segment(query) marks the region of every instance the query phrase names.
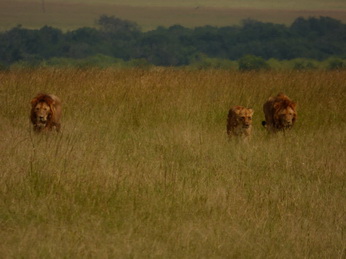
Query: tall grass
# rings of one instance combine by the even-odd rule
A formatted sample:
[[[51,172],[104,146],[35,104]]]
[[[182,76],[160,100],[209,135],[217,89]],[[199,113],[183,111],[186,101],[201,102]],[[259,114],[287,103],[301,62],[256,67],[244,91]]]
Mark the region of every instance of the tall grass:
[[[44,69],[40,70],[4,72],[0,73],[0,136],[1,175],[0,180],[0,258],[249,258],[345,258],[345,203],[345,142],[346,72],[260,72],[244,73],[213,70],[193,71],[172,69],[128,70],[105,69],[69,70]],[[269,136],[259,124],[263,118],[262,105],[268,97],[282,91],[298,103],[299,118],[293,130],[285,135]],[[30,99],[39,91],[57,94],[63,101],[62,134],[34,135],[29,120]],[[254,108],[254,135],[249,143],[226,139],[226,117],[230,105],[242,105]]]

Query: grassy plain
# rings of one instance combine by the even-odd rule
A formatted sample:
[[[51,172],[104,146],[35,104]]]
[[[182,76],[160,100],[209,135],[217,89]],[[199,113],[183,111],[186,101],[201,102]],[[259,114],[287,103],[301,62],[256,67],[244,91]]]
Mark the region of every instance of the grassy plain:
[[[195,71],[156,68],[149,70],[47,69],[0,72],[0,133],[1,137],[0,148],[0,258],[345,258],[346,230],[345,151],[346,123],[344,113],[346,106],[346,72],[261,72],[245,73],[213,70]],[[30,99],[39,91],[58,94],[63,101],[64,114],[61,134],[33,135],[29,121]],[[260,125],[263,115],[261,107],[268,97],[282,91],[299,103],[299,117],[294,129],[286,135],[269,136]],[[234,140],[228,141],[226,135],[226,118],[229,107],[237,104],[254,107],[254,135],[249,144]]]
[[[272,0],[262,1],[167,1],[141,1],[137,0],[129,1],[109,1],[105,0],[93,1],[52,1],[46,0],[42,9],[42,1],[24,1],[0,1],[0,30],[7,30],[19,24],[27,28],[40,28],[45,25],[56,27],[65,30],[70,30],[86,26],[91,27],[95,27],[95,22],[102,14],[113,15],[122,19],[130,20],[136,22],[145,30],[155,29],[159,26],[170,26],[176,24],[180,24],[187,27],[192,27],[208,25],[223,26],[240,24],[242,20],[250,18],[265,22],[270,22],[290,25],[299,16],[305,17],[314,16],[329,16],[340,20],[346,23],[346,3],[343,1],[313,1],[309,0],[303,1],[276,1]]]

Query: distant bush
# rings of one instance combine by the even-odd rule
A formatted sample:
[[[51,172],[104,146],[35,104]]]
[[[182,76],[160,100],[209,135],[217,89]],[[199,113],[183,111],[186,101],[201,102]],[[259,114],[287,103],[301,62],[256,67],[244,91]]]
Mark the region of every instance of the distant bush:
[[[199,55],[198,58],[191,62],[189,66],[188,67],[196,69],[207,69],[211,68],[218,69],[225,69],[236,70],[237,68],[237,62],[235,61],[225,59],[217,58],[211,58],[204,55]]]
[[[263,58],[252,55],[246,55],[238,60],[239,70],[241,71],[260,70],[266,70],[270,68],[268,64]]]
[[[337,70],[346,69],[346,61],[340,58],[330,58],[323,61],[320,61],[312,59],[298,58],[289,60],[280,60],[272,58],[268,60],[251,55],[247,55],[237,61],[218,58],[211,58],[205,55],[200,55],[188,64],[188,65],[180,67],[195,70],[211,69],[230,70],[248,71],[269,70],[314,70],[318,69],[329,70]],[[145,58],[136,58],[125,61],[122,59],[100,54],[80,59],[61,57],[53,57],[46,60],[33,56],[25,60],[18,61],[8,65],[0,62],[0,70],[5,70],[9,69],[13,70],[18,69],[26,69],[47,67],[66,68],[111,68],[140,68],[144,69],[154,67],[156,67]]]
[[[45,62],[44,62],[43,66],[61,67],[74,67],[76,62],[76,60],[71,58],[62,58],[54,57],[49,59]]]
[[[144,59],[133,59],[128,61],[124,61],[121,59],[103,55],[102,54],[98,54],[93,56],[81,59],[67,58],[57,58],[55,57],[48,60],[42,62],[37,65],[40,67],[69,67],[82,68],[95,67],[99,68],[118,67],[141,67],[141,68],[145,67],[152,66],[151,64]],[[20,61],[11,66],[16,68],[23,67],[32,67],[29,62]]]
[[[328,64],[327,68],[330,70],[336,70],[345,69],[346,67],[346,62],[339,58],[331,58],[327,60]]]
[[[141,58],[143,59],[133,59],[128,61],[124,63],[126,67],[144,68],[149,68],[153,66],[152,64],[145,59]]]
[[[7,67],[4,63],[0,62],[0,71],[3,71],[8,69],[8,65]]]
[[[293,63],[293,67],[291,67],[295,70],[301,70],[316,69],[318,66],[316,61],[310,59],[299,58],[291,60],[291,63]]]

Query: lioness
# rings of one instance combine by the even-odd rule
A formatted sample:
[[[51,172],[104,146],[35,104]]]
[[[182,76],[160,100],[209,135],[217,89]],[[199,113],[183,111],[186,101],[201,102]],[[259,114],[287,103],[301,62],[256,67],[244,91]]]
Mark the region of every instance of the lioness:
[[[229,111],[228,115],[227,124],[227,133],[231,138],[232,134],[234,136],[241,136],[245,138],[250,136],[251,135],[252,125],[252,117],[254,113],[253,109],[246,108],[242,106],[233,106]]]
[[[51,94],[39,94],[31,100],[31,114],[30,118],[33,125],[34,132],[50,131],[54,129],[59,133],[61,125],[60,122],[62,110],[61,103],[60,99],[56,96]]]
[[[282,93],[279,93],[276,97],[271,97],[263,104],[263,109],[265,116],[265,121],[262,122],[262,125],[266,127],[268,131],[274,133],[280,131],[284,131],[288,129],[292,128],[295,123],[297,116],[296,103],[292,101],[289,97]]]

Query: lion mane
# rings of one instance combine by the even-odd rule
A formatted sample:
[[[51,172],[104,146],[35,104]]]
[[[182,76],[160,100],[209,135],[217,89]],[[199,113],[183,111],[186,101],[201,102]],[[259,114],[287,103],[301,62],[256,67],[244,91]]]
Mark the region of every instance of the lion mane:
[[[60,131],[61,125],[60,121],[62,112],[61,100],[56,96],[51,94],[40,93],[34,97],[31,101],[31,113],[30,118],[33,125],[33,130],[38,133],[41,132],[52,131],[54,128],[58,132]]]
[[[263,110],[265,117],[265,121],[262,121],[262,125],[266,127],[268,131],[274,133],[280,131],[284,131],[292,128],[296,122],[297,116],[297,106],[296,102],[292,101],[288,96],[280,92],[277,96],[271,97],[265,102],[263,106]]]
[[[252,127],[252,116],[254,112],[253,109],[246,108],[242,106],[232,106],[228,113],[227,124],[227,132],[228,136],[235,136],[248,137],[251,135]]]

